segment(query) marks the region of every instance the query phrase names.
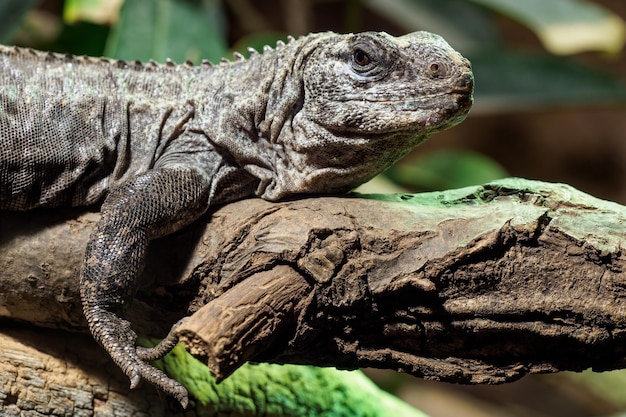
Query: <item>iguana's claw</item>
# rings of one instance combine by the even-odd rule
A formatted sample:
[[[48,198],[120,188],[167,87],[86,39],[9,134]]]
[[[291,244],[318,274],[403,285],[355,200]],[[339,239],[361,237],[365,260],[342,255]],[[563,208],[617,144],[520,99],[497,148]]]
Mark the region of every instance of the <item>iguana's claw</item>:
[[[128,379],[130,379],[130,388],[133,389],[137,388],[138,387],[141,380],[141,376],[138,374],[136,374]]]
[[[151,384],[157,387],[165,393],[175,398],[180,403],[183,408],[186,408],[188,404],[188,392],[180,383],[173,379],[168,377],[167,375],[158,369],[144,362],[139,362],[138,366],[141,377]],[[133,388],[132,383],[132,378],[131,381],[131,388]]]
[[[159,359],[169,352],[175,345],[177,341],[172,330],[165,339],[154,348],[150,349],[137,347],[135,342],[137,338],[128,321],[122,319],[110,311],[95,306],[85,310],[90,329],[95,338],[105,349],[114,361],[130,380],[130,389],[138,387],[142,378],[167,394],[172,396],[178,400],[182,407],[186,408],[188,401],[188,392],[180,383],[170,378],[162,371],[150,365],[147,361]],[[183,321],[175,324],[174,329]]]

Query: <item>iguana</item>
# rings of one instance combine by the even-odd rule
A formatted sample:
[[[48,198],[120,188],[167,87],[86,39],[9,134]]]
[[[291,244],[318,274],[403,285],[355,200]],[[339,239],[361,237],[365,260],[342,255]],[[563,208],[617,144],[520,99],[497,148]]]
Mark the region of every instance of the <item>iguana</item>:
[[[195,221],[215,205],[255,195],[271,201],[298,194],[346,192],[387,168],[432,134],[462,122],[472,105],[473,77],[469,62],[437,35],[419,31],[397,38],[384,33],[366,32],[358,34],[321,33],[290,40],[244,59],[241,55],[215,66],[206,61],[199,66],[134,62],[48,53],[14,47],[0,47],[0,210],[20,210],[101,204],[101,215],[86,249],[79,283],[83,309],[91,333],[130,379],[133,388],[144,378],[186,406],[188,394],[183,386],[147,363],[166,354],[177,341],[171,332],[158,347],[150,349],[135,346],[136,336],[122,310],[133,299],[149,241],[171,233]]]

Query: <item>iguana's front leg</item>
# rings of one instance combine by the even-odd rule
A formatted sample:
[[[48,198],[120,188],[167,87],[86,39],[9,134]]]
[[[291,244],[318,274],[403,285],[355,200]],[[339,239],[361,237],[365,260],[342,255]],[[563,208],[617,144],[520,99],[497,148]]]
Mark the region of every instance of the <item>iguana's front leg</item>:
[[[154,169],[111,190],[102,207],[102,216],[92,235],[86,251],[80,286],[84,311],[92,334],[131,380],[131,387],[135,387],[143,378],[177,399],[186,407],[187,391],[182,385],[142,360],[164,355],[176,342],[170,338],[164,349],[160,348],[153,352],[145,348],[137,349],[135,344],[137,336],[121,315],[124,307],[132,299],[138,285],[138,277],[144,265],[145,253],[150,240],[172,232],[195,220],[206,211],[210,186],[209,181],[201,174],[193,169],[173,168]]]

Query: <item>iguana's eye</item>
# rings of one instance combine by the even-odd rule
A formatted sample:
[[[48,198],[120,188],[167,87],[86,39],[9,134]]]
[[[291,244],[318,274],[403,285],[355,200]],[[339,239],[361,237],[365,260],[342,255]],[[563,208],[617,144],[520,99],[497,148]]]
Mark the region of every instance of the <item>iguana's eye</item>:
[[[366,52],[365,52],[361,49],[357,48],[354,52],[353,57],[354,63],[355,63],[360,66],[366,66],[370,64],[371,63],[371,59]]]
[[[392,61],[384,46],[379,44],[367,38],[353,43],[344,56],[347,64],[347,73],[359,82],[366,82],[378,80],[385,76],[389,71],[392,65]]]

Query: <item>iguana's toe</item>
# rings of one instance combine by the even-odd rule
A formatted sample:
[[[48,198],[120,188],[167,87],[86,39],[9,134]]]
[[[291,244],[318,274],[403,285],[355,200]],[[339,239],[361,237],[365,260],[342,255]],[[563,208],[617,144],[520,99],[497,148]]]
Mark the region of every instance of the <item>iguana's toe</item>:
[[[170,378],[162,371],[144,362],[140,362],[139,366],[139,370],[142,378],[167,394],[177,399],[183,408],[186,408],[188,403],[188,393],[187,389],[174,379]]]
[[[173,325],[168,335],[157,345],[151,348],[147,348],[139,346],[137,348],[137,354],[140,359],[147,362],[153,361],[161,358],[168,354],[176,345],[178,342],[178,337],[175,333],[175,331],[187,318],[183,318]]]

